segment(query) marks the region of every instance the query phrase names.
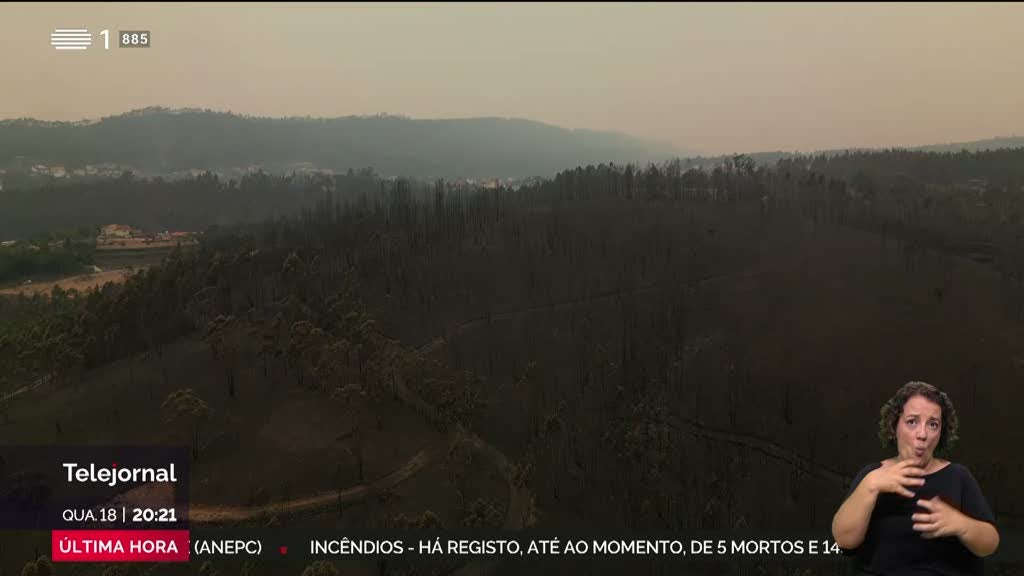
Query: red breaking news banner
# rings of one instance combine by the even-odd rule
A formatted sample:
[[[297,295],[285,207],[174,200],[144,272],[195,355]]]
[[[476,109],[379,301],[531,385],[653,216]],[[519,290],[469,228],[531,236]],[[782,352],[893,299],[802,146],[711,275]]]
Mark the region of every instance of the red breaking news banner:
[[[52,535],[52,548],[51,557],[54,562],[188,562],[190,555],[188,530],[53,530]]]

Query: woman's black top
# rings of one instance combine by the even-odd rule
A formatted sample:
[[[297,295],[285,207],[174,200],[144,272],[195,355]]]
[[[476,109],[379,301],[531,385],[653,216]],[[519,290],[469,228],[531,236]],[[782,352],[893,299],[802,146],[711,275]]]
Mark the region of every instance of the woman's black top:
[[[972,518],[995,524],[994,516],[977,482],[965,466],[951,462],[943,468],[925,476],[925,485],[918,487],[908,487],[917,497],[911,498],[892,493],[879,493],[864,540],[858,548],[843,553],[855,556],[855,574],[887,576],[946,575],[951,576],[983,575],[983,560],[965,547],[956,536],[927,539],[913,529],[912,515],[918,512],[927,513],[927,509],[917,506],[917,499],[930,499],[937,495],[944,501]],[[878,461],[862,468],[853,480],[847,498],[852,493],[867,474],[881,466]]]

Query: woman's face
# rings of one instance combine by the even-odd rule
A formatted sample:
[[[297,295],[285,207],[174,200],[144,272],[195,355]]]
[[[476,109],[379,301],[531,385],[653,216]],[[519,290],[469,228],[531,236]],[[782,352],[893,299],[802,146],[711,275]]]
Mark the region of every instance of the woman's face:
[[[940,437],[942,429],[942,413],[940,405],[922,396],[913,396],[906,401],[896,427],[897,448],[901,459],[917,460],[923,466],[930,462]]]

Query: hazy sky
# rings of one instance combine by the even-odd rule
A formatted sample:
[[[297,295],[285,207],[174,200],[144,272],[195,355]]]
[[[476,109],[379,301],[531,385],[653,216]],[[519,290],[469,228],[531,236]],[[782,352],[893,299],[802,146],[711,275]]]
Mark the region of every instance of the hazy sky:
[[[685,150],[707,153],[818,149],[853,146],[905,146],[1024,134],[1024,4],[390,4],[53,4],[0,4],[0,118],[23,117],[69,120],[103,117],[147,106],[210,108],[264,116],[338,116],[386,113],[422,118],[494,116],[528,118],[565,127],[613,130],[672,143]],[[53,28],[87,28],[93,35],[93,47],[83,51],[57,51],[49,45]],[[116,48],[115,31],[151,30],[152,46],[147,49]],[[111,30],[111,48],[104,51],[101,29]]]

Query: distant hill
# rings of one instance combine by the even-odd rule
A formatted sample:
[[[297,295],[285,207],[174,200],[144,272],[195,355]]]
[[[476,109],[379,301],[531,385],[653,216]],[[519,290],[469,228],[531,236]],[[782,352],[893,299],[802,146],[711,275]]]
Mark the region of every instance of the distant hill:
[[[371,167],[383,175],[422,177],[514,177],[549,176],[564,168],[589,163],[662,161],[681,154],[669,145],[637,139],[620,133],[566,129],[524,119],[488,118],[426,120],[394,116],[319,118],[259,118],[212,111],[148,108],[96,121],[72,122],[47,122],[29,119],[0,121],[0,167],[37,164],[62,165],[69,169],[92,164],[113,163],[153,175],[193,169],[220,170],[260,166],[269,171],[284,171],[300,166],[338,171]]]
[[[829,156],[847,153],[857,153],[890,150],[904,150],[924,152],[946,153],[950,152],[955,153],[965,150],[969,152],[977,152],[989,150],[1009,149],[1024,147],[1024,137],[1011,136],[1013,137],[1000,137],[974,141],[926,145],[913,147],[844,148],[812,152],[810,155],[824,154]],[[755,157],[762,155],[777,155],[781,157],[789,157],[801,154],[773,153],[760,153],[750,155]]]
[[[1008,137],[999,137],[974,141],[928,145],[913,147],[879,147],[875,148],[855,147],[802,152],[772,151],[748,152],[743,154],[761,165],[769,166],[776,164],[779,160],[795,158],[800,156],[811,157],[822,155],[829,156],[840,156],[850,154],[881,152],[891,150],[904,150],[920,152],[949,153],[957,153],[965,150],[969,152],[976,152],[1005,149],[1024,148],[1024,137],[1012,136]],[[718,165],[735,154],[704,157],[700,156],[688,158],[689,163],[708,166]]]
[[[965,149],[970,152],[1011,148],[1017,148],[1024,147],[1024,137],[1014,136],[1009,137],[1000,137],[967,142],[929,145],[911,148],[913,150],[932,152],[959,152]]]

